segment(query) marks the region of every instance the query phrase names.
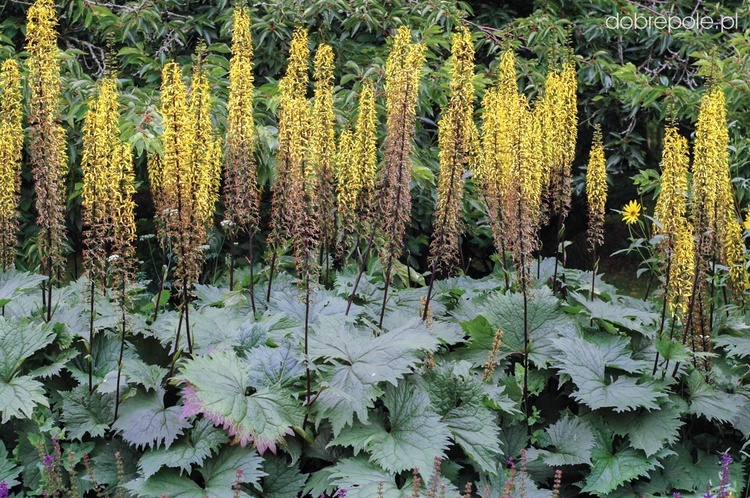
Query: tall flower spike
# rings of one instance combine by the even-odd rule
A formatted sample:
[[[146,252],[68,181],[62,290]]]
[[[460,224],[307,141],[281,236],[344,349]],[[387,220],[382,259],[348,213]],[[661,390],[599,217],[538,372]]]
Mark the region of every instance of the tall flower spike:
[[[387,117],[387,132],[384,148],[383,164],[376,182],[378,195],[378,231],[381,235],[384,243],[381,250],[381,257],[385,260],[401,257],[403,249],[403,239],[407,223],[410,219],[411,209],[410,183],[411,179],[411,160],[419,83],[425,58],[425,45],[412,43],[410,28],[401,26],[394,37],[392,48],[386,61],[386,82],[385,86]]]
[[[84,265],[89,274],[90,279],[100,284],[104,284],[108,247],[111,242],[111,210],[119,207],[111,203],[115,192],[116,176],[113,174],[122,155],[115,153],[120,141],[118,98],[116,80],[110,77],[100,81],[98,93],[89,103],[89,109],[84,119],[83,132],[83,148],[81,167],[83,172],[82,207],[84,246]]]
[[[470,31],[462,26],[453,36],[450,99],[439,124],[440,172],[437,195],[437,208],[435,213],[434,232],[430,247],[430,262],[433,272],[449,272],[459,260],[459,241],[464,181],[463,177],[467,168],[476,155],[478,135],[473,119],[474,105],[474,91],[472,82],[474,74],[474,47]]]
[[[654,216],[661,226],[660,233],[665,234],[671,239],[680,227],[681,221],[687,213],[688,177],[689,156],[687,139],[679,135],[680,134],[675,126],[666,127],[662,155],[662,163],[661,188],[655,209]]]
[[[358,168],[358,174],[361,184],[357,207],[360,220],[369,219],[373,194],[374,195],[377,157],[376,151],[377,146],[376,112],[373,85],[367,81],[363,86],[359,102],[359,113],[357,119],[354,139],[355,155],[355,164]]]
[[[688,311],[689,303],[692,291],[696,260],[694,233],[693,225],[685,218],[680,216],[675,216],[672,223],[674,229],[673,236],[671,260],[669,267],[669,285],[667,291],[667,301],[672,314],[684,317]]]
[[[223,194],[225,209],[225,219],[229,221],[229,230],[254,230],[258,223],[260,196],[256,170],[253,158],[254,146],[253,95],[253,50],[251,37],[249,10],[245,7],[236,7],[234,11],[234,24],[232,34],[232,56],[230,63],[227,132],[224,166],[225,174],[225,182]]]
[[[695,148],[693,166],[693,195],[692,212],[695,223],[695,228],[702,240],[701,246],[697,249],[704,255],[708,255],[712,251],[720,200],[718,197],[719,175],[726,171],[729,163],[728,148],[728,134],[726,126],[726,120],[725,99],[723,91],[718,87],[714,87],[705,95],[701,105],[696,129]]]
[[[607,181],[606,162],[602,140],[602,136],[600,128],[598,124],[595,128],[593,141],[590,154],[586,179],[586,189],[588,202],[589,218],[588,240],[593,249],[602,244],[604,240],[604,220],[607,196]]]
[[[7,59],[0,68],[0,259],[3,271],[12,265],[14,261],[18,227],[17,216],[17,207],[21,178],[21,164],[23,140],[21,82],[17,60]]]
[[[487,90],[483,100],[482,151],[481,160],[477,164],[474,173],[475,181],[483,195],[496,249],[500,251],[504,259],[505,250],[513,247],[516,240],[508,214],[512,213],[511,170],[517,162],[517,153],[520,147],[521,129],[518,122],[520,110],[520,99],[516,79],[515,58],[513,52],[509,50],[501,55],[498,72],[499,78],[498,85]]]
[[[297,28],[292,39],[287,73],[279,83],[280,97],[278,121],[279,135],[279,147],[276,159],[275,181],[273,187],[271,233],[268,238],[276,254],[282,244],[291,243],[295,254],[298,273],[301,282],[314,281],[318,270],[316,248],[318,238],[317,215],[310,202],[317,179],[314,171],[307,164],[311,122],[310,107],[306,98],[310,55],[307,32]]]
[[[27,62],[29,72],[30,106],[29,124],[30,128],[29,155],[36,194],[37,223],[40,229],[37,236],[37,245],[43,269],[46,275],[53,278],[64,269],[63,245],[66,237],[64,217],[65,205],[65,179],[68,171],[65,133],[60,123],[60,102],[61,90],[59,50],[57,44],[56,19],[53,0],[38,0],[28,9],[26,38],[29,55]],[[48,317],[51,313],[51,303],[48,303]]]
[[[695,154],[693,169],[694,194],[693,199],[693,215],[699,235],[698,253],[705,258],[718,257],[729,269],[729,275],[734,291],[739,295],[750,287],[750,283],[745,265],[744,245],[741,238],[742,228],[736,212],[730,168],[729,147],[725,97],[723,90],[717,85],[710,89],[701,106],[696,131]]]
[[[314,62],[315,90],[311,126],[306,184],[310,200],[314,205],[314,211],[317,218],[317,227],[324,245],[323,249],[330,254],[335,240],[335,187],[334,183],[336,146],[334,129],[335,123],[333,104],[333,90],[334,53],[330,45],[322,44],[317,50]]]
[[[571,167],[574,159],[577,136],[577,77],[575,67],[572,63],[565,63],[560,71],[553,71],[548,74],[545,83],[544,94],[538,106],[544,109],[540,116],[543,121],[542,129],[544,135],[541,158],[543,158],[543,182],[547,190],[547,200],[550,213],[556,213],[564,219],[570,209],[571,191]]]

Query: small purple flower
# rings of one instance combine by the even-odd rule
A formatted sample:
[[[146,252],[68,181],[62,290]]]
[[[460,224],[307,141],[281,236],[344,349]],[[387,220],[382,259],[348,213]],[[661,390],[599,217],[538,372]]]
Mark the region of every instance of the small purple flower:
[[[45,467],[50,468],[53,466],[55,459],[56,458],[52,455],[51,454],[44,456],[43,461]]]
[[[340,488],[337,493],[336,498],[346,498],[347,493],[347,489],[345,488]]]
[[[717,494],[717,498],[729,498],[730,494],[729,490],[730,486],[730,465],[732,462],[732,458],[728,453],[724,453],[721,457],[721,465],[720,478],[719,489]]]
[[[4,481],[0,481],[0,498],[8,498],[9,496],[9,488],[7,482],[3,480]]]
[[[673,498],[681,498],[681,496],[680,492],[674,492],[673,494]]]

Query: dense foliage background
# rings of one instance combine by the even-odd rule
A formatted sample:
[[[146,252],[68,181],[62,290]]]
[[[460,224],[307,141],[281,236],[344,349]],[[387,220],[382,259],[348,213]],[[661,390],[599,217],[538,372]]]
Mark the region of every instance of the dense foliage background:
[[[551,496],[554,492],[567,496],[703,495],[708,490],[748,497],[747,442],[750,436],[749,325],[742,299],[721,301],[711,319],[713,352],[697,351],[662,336],[661,301],[653,271],[632,284],[649,235],[631,243],[618,211],[629,199],[640,198],[648,214],[658,191],[664,124],[675,122],[683,136],[692,137],[708,80],[723,88],[727,102],[732,180],[738,210],[747,211],[750,167],[750,6],[742,1],[684,3],[612,1],[497,2],[324,0],[249,3],[254,46],[256,155],[264,221],[268,219],[278,140],[279,81],[284,74],[293,29],[308,27],[312,49],[324,41],[335,49],[335,121],[342,128],[353,122],[364,81],[375,81],[378,115],[385,116],[382,90],[389,39],[399,26],[409,25],[427,47],[427,65],[419,90],[412,188],[413,208],[407,235],[407,264],[400,266],[382,327],[376,327],[384,291],[376,257],[358,288],[352,314],[344,314],[357,271],[350,267],[337,272],[316,291],[311,310],[301,301],[296,280],[283,271],[251,307],[247,287],[268,285],[268,275],[259,261],[254,276],[241,264],[235,290],[226,286],[228,244],[217,220],[192,304],[193,355],[177,345],[182,317],[169,293],[157,292],[163,256],[157,243],[146,156],[159,150],[161,70],[167,62],[178,61],[186,76],[201,52],[215,100],[213,117],[221,135],[226,128],[232,6],[230,2],[164,1],[113,2],[74,0],[59,4],[59,43],[63,53],[63,122],[68,136],[67,223],[69,231],[69,283],[56,290],[52,320],[39,309],[34,193],[27,156],[24,160],[21,202],[21,246],[15,269],[0,274],[0,414],[0,477],[18,497],[65,489],[59,495],[242,497],[333,496],[417,496],[415,480],[453,497],[470,481],[481,496]],[[579,133],[574,164],[574,200],[565,235],[568,241],[564,294],[554,288],[554,261],[540,256],[530,270],[535,277],[527,295],[506,286],[496,259],[484,206],[472,185],[463,203],[462,276],[437,281],[428,320],[419,319],[436,196],[439,120],[448,100],[450,35],[458,25],[470,28],[476,51],[476,95],[495,83],[499,53],[513,48],[519,65],[521,90],[531,98],[540,93],[547,75],[569,46],[577,64]],[[97,297],[95,318],[89,315],[88,280],[81,276],[82,124],[99,77],[116,66],[122,102],[121,137],[133,146],[137,180],[138,268],[141,283],[129,289],[127,311],[112,294]],[[590,272],[583,177],[595,124],[603,130],[610,193],[602,263],[625,293]],[[661,14],[734,19],[728,29],[612,29],[606,25],[611,17]],[[24,61],[27,2],[7,0],[0,5],[0,60],[15,56]],[[555,227],[541,230],[542,256],[554,252]],[[257,236],[256,254],[265,251],[266,222]],[[630,246],[632,255],[609,258],[610,252]],[[594,278],[597,297],[587,295]]]

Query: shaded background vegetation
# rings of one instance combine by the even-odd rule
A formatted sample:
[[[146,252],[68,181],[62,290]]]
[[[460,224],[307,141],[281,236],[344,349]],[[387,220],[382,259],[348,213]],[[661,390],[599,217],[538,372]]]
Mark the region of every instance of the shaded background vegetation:
[[[420,89],[413,191],[414,211],[407,238],[411,266],[426,270],[426,249],[432,227],[437,166],[437,120],[446,100],[448,76],[441,63],[449,55],[449,33],[458,23],[467,23],[474,33],[478,64],[475,85],[479,97],[493,80],[497,54],[506,47],[516,48],[523,76],[521,84],[527,94],[534,95],[542,85],[550,62],[558,59],[561,45],[571,45],[578,61],[580,130],[577,156],[574,166],[576,192],[582,190],[584,166],[594,124],[602,124],[612,191],[607,208],[616,209],[638,194],[630,178],[641,171],[641,189],[647,192],[655,187],[664,121],[674,118],[687,136],[693,132],[701,90],[709,74],[722,81],[727,94],[734,174],[740,205],[747,204],[746,178],[750,155],[745,110],[750,102],[750,38],[746,31],[750,22],[750,8],[742,1],[684,3],[648,1],[642,4],[623,0],[508,2],[405,1],[286,0],[251,3],[256,78],[255,117],[258,133],[256,161],[265,191],[263,209],[268,210],[268,188],[274,169],[278,80],[284,71],[291,32],[295,26],[308,26],[313,46],[324,40],[336,51],[336,113],[340,126],[349,124],[363,80],[382,81],[387,36],[404,23],[418,32],[428,47],[428,71]],[[231,1],[146,0],[127,2],[65,0],[59,6],[60,47],[64,50],[64,90],[63,120],[68,130],[70,171],[68,184],[71,276],[79,275],[80,231],[80,131],[88,98],[106,65],[117,67],[126,111],[121,125],[124,139],[134,144],[140,192],[138,198],[139,234],[153,233],[153,211],[146,172],[146,152],[155,150],[160,123],[157,111],[161,67],[172,59],[189,68],[202,45],[215,96],[215,118],[221,130],[225,126],[231,23]],[[686,16],[733,16],[739,23],[731,29],[615,30],[605,27],[607,15],[666,15]],[[462,254],[465,268],[477,275],[491,270],[491,245],[482,207],[475,196],[469,195],[465,202],[467,225]],[[23,59],[26,1],[6,0],[0,7],[0,60],[16,53]],[[584,201],[576,195],[565,238],[573,241],[567,259],[572,266],[586,266]],[[22,206],[24,232],[21,263],[31,269],[38,263],[31,235],[35,231],[30,172],[25,167]],[[614,214],[609,219],[604,255],[622,247],[627,233]],[[153,273],[151,247],[142,240],[140,256],[149,277]],[[554,229],[542,230],[543,252],[550,255],[554,245]],[[219,258],[224,243],[218,230],[212,240],[210,256]],[[624,261],[608,258],[603,269],[617,272]]]

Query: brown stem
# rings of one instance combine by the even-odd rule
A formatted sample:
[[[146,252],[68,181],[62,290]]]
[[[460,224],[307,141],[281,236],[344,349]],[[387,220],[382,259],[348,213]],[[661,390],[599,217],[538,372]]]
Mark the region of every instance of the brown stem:
[[[89,391],[93,393],[93,351],[94,329],[95,298],[95,283],[92,278],[90,289],[91,293],[90,301],[89,346],[89,366],[88,371]]]
[[[122,281],[121,310],[122,329],[121,327],[121,340],[118,363],[118,368],[116,386],[116,399],[114,417],[115,422],[117,418],[120,400],[120,388],[124,349],[125,344],[126,322],[125,293],[125,279],[123,275]]]
[[[306,371],[306,391],[307,393],[306,402],[309,403],[311,398],[311,373],[309,363],[309,323],[310,301],[310,289],[309,274],[305,279],[305,318],[304,341],[304,348]]]
[[[230,234],[230,262],[229,285],[229,290],[232,291],[234,290],[234,280],[235,258],[235,233],[234,228]]]
[[[250,268],[250,285],[249,289],[253,313],[257,313],[254,292],[254,272],[253,245],[254,231],[251,227],[249,230],[249,254],[248,261]]]
[[[194,354],[193,353],[193,345],[190,331],[189,318],[189,298],[187,286],[187,281],[186,277],[183,277],[183,302],[185,321],[186,337],[188,345],[188,350],[190,355]]]
[[[598,264],[597,256],[596,251],[596,243],[593,246],[593,266],[591,287],[590,296],[590,300],[593,301],[595,292],[595,281]]]
[[[266,303],[270,302],[271,289],[274,274],[277,252],[275,249],[272,255],[272,259],[270,265],[270,271],[267,291],[266,298]]]
[[[376,231],[375,224],[373,225],[366,248],[362,256],[360,264],[360,269],[354,284],[352,291],[349,296],[346,310],[345,315],[349,316],[348,315],[357,289],[361,279],[366,269],[367,261],[372,246],[374,241],[375,231]]]
[[[154,314],[153,321],[155,322],[157,318],[159,310],[161,298],[167,276],[168,270],[166,252],[164,252],[163,261],[162,272],[163,270],[162,276],[160,280],[160,284],[158,294],[157,292]]]
[[[179,346],[181,335],[181,330],[183,318],[183,310],[181,306],[178,322],[178,326],[177,329],[173,356],[168,377],[172,377],[179,352]]]
[[[384,317],[386,304],[388,296],[388,291],[390,283],[392,266],[393,258],[392,254],[388,256],[388,261],[385,274],[385,284],[384,293],[378,326],[381,330]]]

